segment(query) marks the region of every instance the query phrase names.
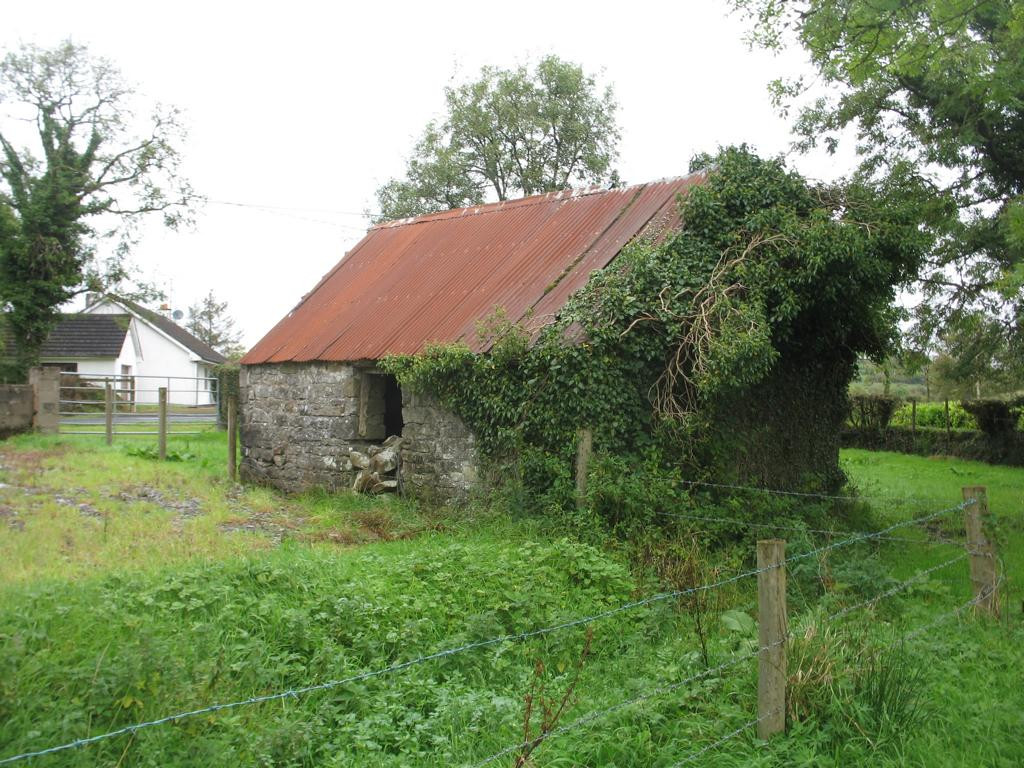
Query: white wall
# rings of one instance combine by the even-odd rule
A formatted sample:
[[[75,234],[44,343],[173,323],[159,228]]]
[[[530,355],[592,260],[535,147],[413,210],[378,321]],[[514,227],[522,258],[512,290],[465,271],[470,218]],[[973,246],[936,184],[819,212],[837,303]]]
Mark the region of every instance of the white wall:
[[[129,332],[125,337],[125,341],[117,358],[90,358],[74,360],[58,361],[54,359],[46,359],[46,363],[59,362],[75,362],[77,367],[77,375],[85,377],[95,377],[99,376],[112,379],[112,383],[120,396],[126,398],[131,386],[131,380],[125,380],[122,374],[123,366],[129,366],[131,373],[135,374],[136,358],[135,349]],[[82,383],[89,386],[103,387],[105,383],[97,379],[93,379]],[[151,400],[142,398],[138,393],[134,401],[142,403],[157,402],[156,396]],[[68,383],[65,379],[64,384]]]
[[[131,365],[136,385],[136,403],[158,403],[158,387],[168,387],[168,403],[183,405],[213,405],[214,398],[208,381],[196,381],[197,377],[210,376],[208,366],[193,353],[142,319],[133,318],[130,332],[126,337],[125,347],[117,364],[116,373],[120,374],[120,364]],[[100,314],[125,314],[126,309],[106,299],[88,308],[86,312]],[[134,354],[137,341],[139,355]]]
[[[106,359],[85,359],[71,362],[77,362],[77,371],[79,375],[96,376],[113,376],[119,370],[119,365],[116,360],[108,358]]]

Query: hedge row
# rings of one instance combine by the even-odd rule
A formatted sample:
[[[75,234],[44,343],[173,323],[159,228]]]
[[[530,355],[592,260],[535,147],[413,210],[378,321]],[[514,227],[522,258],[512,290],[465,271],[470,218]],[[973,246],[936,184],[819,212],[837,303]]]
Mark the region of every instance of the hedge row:
[[[848,428],[842,432],[841,441],[842,447],[890,451],[927,456],[943,455],[998,464],[1024,466],[1024,435],[1018,432],[1004,440],[994,440],[978,430],[954,430],[947,434],[946,429],[918,428],[915,433],[909,427],[890,427],[884,430]]]
[[[945,429],[945,408],[943,402],[918,402],[916,409],[916,427],[927,427],[939,429]],[[957,429],[976,430],[978,426],[973,416],[965,410],[959,401],[949,401],[949,408],[950,428]],[[910,427],[912,423],[912,403],[904,402],[900,407],[896,409],[890,421],[890,426],[897,426]]]
[[[854,429],[883,430],[890,426],[918,427],[947,428],[954,429],[980,430],[992,436],[1001,437],[1016,430],[1024,430],[1024,397],[990,398],[972,400],[937,402],[919,402],[916,407],[916,420],[914,414],[914,405],[894,396],[870,394],[854,394],[849,397],[848,425]]]

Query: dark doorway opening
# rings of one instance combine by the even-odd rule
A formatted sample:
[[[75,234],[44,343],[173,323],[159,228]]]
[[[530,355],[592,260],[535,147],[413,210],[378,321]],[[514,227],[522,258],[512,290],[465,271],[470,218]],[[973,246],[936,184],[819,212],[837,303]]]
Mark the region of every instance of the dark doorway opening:
[[[396,436],[401,436],[404,424],[402,413],[402,393],[396,378],[392,375],[384,375],[384,415],[385,437]]]

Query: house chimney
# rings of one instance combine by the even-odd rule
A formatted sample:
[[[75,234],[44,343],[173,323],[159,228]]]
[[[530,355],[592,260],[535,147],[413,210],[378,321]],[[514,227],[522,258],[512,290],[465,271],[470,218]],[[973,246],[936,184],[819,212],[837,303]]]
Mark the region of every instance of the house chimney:
[[[169,304],[164,303],[160,305],[159,310],[160,314],[169,319],[171,318],[171,310]]]
[[[87,292],[85,295],[85,305],[86,309],[96,303],[102,298],[102,294],[93,292]]]

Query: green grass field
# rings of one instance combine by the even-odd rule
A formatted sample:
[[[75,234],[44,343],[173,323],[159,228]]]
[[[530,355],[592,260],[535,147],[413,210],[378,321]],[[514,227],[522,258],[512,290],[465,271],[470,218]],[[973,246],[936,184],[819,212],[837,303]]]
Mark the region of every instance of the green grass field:
[[[294,497],[226,483],[223,434],[170,441],[178,460],[159,464],[124,441],[110,448],[93,438],[16,437],[0,445],[0,759],[205,705],[279,692],[382,668],[443,649],[600,613],[662,589],[613,550],[574,540],[542,520],[504,515],[480,506],[432,513],[397,499],[316,494]],[[932,573],[909,590],[830,623],[823,616],[876,595],[924,568],[942,563],[960,551],[915,529],[899,529],[921,543],[883,542],[838,549],[826,565],[813,557],[790,569],[790,689],[788,734],[762,744],[748,730],[701,755],[694,764],[725,766],[1016,766],[1024,764],[1021,605],[1014,583],[1024,564],[1024,471],[961,461],[846,450],[842,462],[854,486],[867,496],[920,497],[921,504],[885,503],[876,513],[885,522],[957,504],[963,484],[987,484],[1009,585],[1002,622],[954,616],[906,644],[882,648],[909,631],[928,624],[971,597],[964,560]],[[555,709],[579,672],[559,726],[742,657],[756,647],[752,579],[747,577],[696,602],[666,600],[608,616],[584,626],[482,647],[334,688],[187,718],[22,763],[46,766],[407,766],[472,765],[538,731],[545,707]],[[544,742],[530,758],[534,766],[673,766],[748,722],[756,713],[756,666],[747,660],[633,706],[620,707]],[[713,552],[698,581],[750,567],[749,546]],[[695,615],[706,626],[707,661],[695,631]],[[525,697],[532,692],[533,716],[525,725]],[[790,552],[811,545],[807,538],[794,537]],[[514,754],[491,764],[510,767]]]

